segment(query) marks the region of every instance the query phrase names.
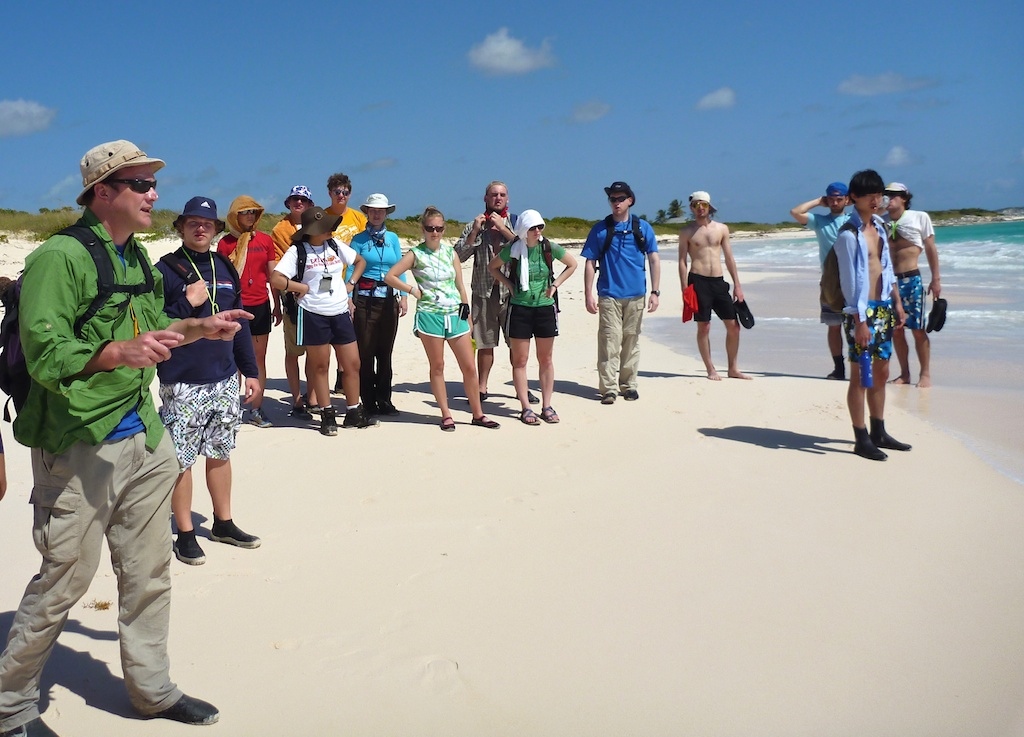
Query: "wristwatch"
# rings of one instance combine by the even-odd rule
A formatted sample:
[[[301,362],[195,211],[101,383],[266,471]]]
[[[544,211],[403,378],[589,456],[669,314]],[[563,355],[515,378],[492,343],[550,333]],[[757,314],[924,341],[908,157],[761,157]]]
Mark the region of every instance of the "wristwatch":
[[[652,290],[651,293],[652,296],[656,296],[660,297],[661,292],[659,291],[661,290]]]

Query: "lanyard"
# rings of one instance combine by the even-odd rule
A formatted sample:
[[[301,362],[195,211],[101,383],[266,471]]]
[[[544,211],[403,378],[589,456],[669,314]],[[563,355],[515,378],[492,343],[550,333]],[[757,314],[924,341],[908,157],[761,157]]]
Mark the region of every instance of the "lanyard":
[[[212,309],[212,314],[217,314],[219,311],[219,307],[216,302],[217,282],[215,262],[212,252],[208,253],[210,261],[212,283],[213,287],[212,292],[208,286],[206,288],[210,301]],[[182,249],[196,273],[202,278],[198,268],[190,256],[188,249]],[[204,279],[204,286],[207,284]]]

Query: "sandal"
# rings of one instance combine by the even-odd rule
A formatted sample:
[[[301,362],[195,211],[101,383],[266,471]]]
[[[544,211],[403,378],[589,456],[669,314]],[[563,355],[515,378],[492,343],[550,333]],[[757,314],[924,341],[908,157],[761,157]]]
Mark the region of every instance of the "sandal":
[[[528,408],[521,411],[520,416],[520,421],[524,424],[530,426],[538,426],[540,422],[535,412],[531,409]]]
[[[452,417],[446,417],[441,420],[440,426],[440,430],[447,432],[451,432],[455,431],[456,427],[455,423]]]
[[[499,423],[490,419],[486,415],[482,415],[479,417],[474,417],[471,422],[471,425],[483,427],[489,429],[497,429],[500,427]]]
[[[559,417],[551,405],[542,409],[541,416],[545,423],[555,424],[560,421]]]

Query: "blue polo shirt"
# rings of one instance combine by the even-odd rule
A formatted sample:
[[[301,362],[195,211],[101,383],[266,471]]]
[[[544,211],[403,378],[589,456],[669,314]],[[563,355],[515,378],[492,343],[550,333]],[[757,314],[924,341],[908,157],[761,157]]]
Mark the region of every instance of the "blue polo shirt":
[[[850,214],[845,212],[835,216],[830,212],[824,215],[811,213],[808,217],[807,227],[815,232],[819,246],[819,263],[823,266],[826,258],[835,241],[840,229],[850,218]]]
[[[581,254],[582,258],[599,262],[600,266],[597,284],[598,296],[616,299],[629,299],[646,295],[647,289],[646,269],[647,255],[640,250],[633,235],[631,223],[628,218],[625,222],[614,222],[614,233],[607,252],[601,254],[606,238],[607,228],[604,220],[599,221],[591,229]],[[639,227],[647,242],[647,253],[658,252],[656,235],[648,222],[640,218]]]

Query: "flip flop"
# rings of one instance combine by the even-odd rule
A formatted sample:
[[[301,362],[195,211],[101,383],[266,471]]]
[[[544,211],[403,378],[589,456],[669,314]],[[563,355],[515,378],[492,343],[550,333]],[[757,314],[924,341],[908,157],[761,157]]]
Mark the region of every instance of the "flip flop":
[[[446,417],[441,420],[440,426],[440,430],[447,432],[451,432],[455,431],[456,427],[455,423],[452,417]]]
[[[471,425],[482,427],[489,429],[497,429],[501,426],[499,423],[488,418],[484,415],[472,418]]]
[[[537,426],[541,423],[533,410],[528,408],[529,409],[522,410],[520,414],[520,421],[524,424],[530,426]]]
[[[557,414],[553,408],[549,406],[542,409],[541,417],[547,424],[557,424],[560,420]]]

